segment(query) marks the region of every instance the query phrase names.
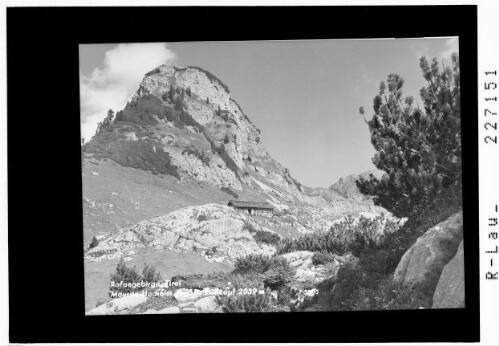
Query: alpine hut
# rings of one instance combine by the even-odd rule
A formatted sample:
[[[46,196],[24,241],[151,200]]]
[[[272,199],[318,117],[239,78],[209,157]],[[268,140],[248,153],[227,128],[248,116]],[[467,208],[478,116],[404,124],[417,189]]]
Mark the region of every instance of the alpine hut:
[[[231,200],[228,202],[228,206],[232,207],[245,213],[252,215],[273,215],[273,208],[270,203],[264,202],[242,201]]]

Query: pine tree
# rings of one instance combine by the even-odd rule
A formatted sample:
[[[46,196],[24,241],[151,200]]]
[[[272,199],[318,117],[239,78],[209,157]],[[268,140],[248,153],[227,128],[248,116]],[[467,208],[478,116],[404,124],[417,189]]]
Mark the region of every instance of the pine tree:
[[[169,90],[168,92],[168,96],[171,102],[174,102],[175,95],[175,91],[173,85],[171,85]]]
[[[187,95],[190,97],[192,96],[191,93],[190,85],[186,90]]]
[[[209,98],[207,96],[206,100],[206,104],[209,104]]]
[[[451,67],[444,66],[442,70],[436,58],[429,63],[426,58],[422,57],[419,63],[428,86],[421,89],[420,95],[424,103],[424,110],[413,106],[414,99],[409,96],[404,98],[402,91],[404,81],[398,74],[389,74],[386,83],[381,82],[378,95],[373,99],[374,116],[367,122],[371,135],[371,142],[377,151],[373,159],[375,166],[386,173],[380,181],[371,175],[369,179],[360,179],[356,184],[362,193],[373,196],[375,204],[382,206],[398,217],[410,216],[420,212],[426,207],[431,206],[438,197],[451,192],[455,203],[460,203],[461,180],[460,85],[459,57],[455,52],[452,56]],[[363,117],[365,112],[362,106],[359,111]]]
[[[108,111],[108,115],[104,119],[103,121],[98,123],[97,129],[96,132],[97,135],[111,130],[112,128],[112,123],[114,115],[114,114],[113,110],[109,109]]]
[[[179,96],[175,99],[174,104],[174,109],[178,111],[182,111],[183,109],[183,100],[181,96]]]
[[[98,239],[97,239],[95,235],[92,239],[91,243],[89,245],[89,249],[91,249],[97,246],[99,243]]]

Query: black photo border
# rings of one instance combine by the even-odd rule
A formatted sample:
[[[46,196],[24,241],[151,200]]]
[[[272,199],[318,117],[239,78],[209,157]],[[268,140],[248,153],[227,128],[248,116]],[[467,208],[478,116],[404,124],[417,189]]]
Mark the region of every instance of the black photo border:
[[[473,5],[452,6],[250,7],[79,7],[7,8],[8,175],[10,343],[49,342],[362,342],[470,342],[479,340],[478,209],[478,146],[477,7]],[[466,240],[465,261],[465,282],[466,308],[460,309],[397,311],[286,313],[282,314],[204,314],[115,316],[84,316],[83,231],[80,148],[78,44],[91,43],[336,39],[441,37],[459,36],[462,106],[464,236]]]

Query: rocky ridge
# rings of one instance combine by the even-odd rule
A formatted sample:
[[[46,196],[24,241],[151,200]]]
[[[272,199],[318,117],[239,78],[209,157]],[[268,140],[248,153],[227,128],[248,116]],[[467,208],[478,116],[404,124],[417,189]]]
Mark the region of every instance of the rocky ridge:
[[[227,206],[215,204],[209,204],[204,206],[184,208],[163,216],[141,222],[128,228],[123,229],[102,240],[97,246],[87,251],[85,255],[85,261],[97,261],[134,255],[137,251],[146,250],[170,250],[179,252],[194,251],[208,260],[217,262],[226,261],[230,262],[241,256],[252,254],[272,255],[275,251],[274,247],[265,243],[259,243],[253,238],[254,233],[247,225],[248,220],[244,215]],[[265,229],[255,224],[253,229],[269,233],[275,233],[269,229]]]

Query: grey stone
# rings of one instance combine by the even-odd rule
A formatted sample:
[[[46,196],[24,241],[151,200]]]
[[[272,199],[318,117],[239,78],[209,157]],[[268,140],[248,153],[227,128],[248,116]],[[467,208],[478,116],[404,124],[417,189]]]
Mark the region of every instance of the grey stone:
[[[432,308],[465,308],[464,273],[464,254],[463,243],[461,240],[457,253],[449,263],[444,267],[433,296],[433,303]]]
[[[447,219],[426,231],[406,252],[399,263],[394,273],[394,281],[398,283],[408,284],[412,284],[416,283],[435,287],[442,271],[445,265],[453,258],[462,239],[463,219],[462,211],[454,214]]]

